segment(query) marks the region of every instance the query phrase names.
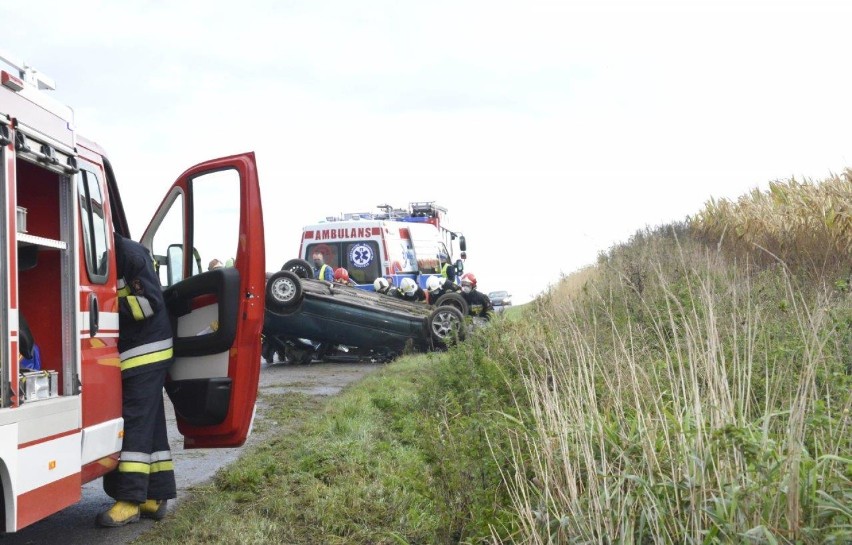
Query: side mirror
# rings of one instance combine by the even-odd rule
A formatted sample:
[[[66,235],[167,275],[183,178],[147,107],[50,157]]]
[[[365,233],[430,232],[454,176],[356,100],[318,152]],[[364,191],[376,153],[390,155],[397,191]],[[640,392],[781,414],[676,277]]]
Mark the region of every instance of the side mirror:
[[[167,273],[167,285],[171,286],[183,280],[183,246],[180,244],[173,244],[168,246],[166,259]],[[202,271],[200,255],[196,249],[193,249],[192,275],[197,275]]]
[[[461,275],[463,273],[464,269],[464,265],[463,261],[460,259],[455,262],[455,266],[457,275]]]
[[[461,252],[460,254],[460,258],[463,260],[465,260],[467,256],[466,257],[466,252]]]
[[[182,269],[183,263],[183,246],[179,244],[173,244],[168,246],[166,259],[167,275],[167,285],[170,286],[175,284],[183,279],[183,273]]]
[[[462,252],[466,251],[466,242],[465,238],[462,234],[459,238],[459,248]]]

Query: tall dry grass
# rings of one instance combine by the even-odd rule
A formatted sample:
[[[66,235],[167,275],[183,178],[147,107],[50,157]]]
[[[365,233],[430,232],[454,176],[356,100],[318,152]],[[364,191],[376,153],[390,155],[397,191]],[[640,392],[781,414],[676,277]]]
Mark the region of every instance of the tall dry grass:
[[[841,268],[847,273],[852,264],[852,175],[852,168],[820,182],[790,180],[771,182],[767,191],[754,190],[735,201],[726,199],[710,200],[700,212],[688,220],[696,236],[738,255],[749,255],[752,260],[770,262],[779,259],[793,268],[805,268],[809,271]],[[755,248],[763,251],[755,253]]]
[[[848,292],[801,288],[782,266],[758,271],[731,266],[721,255],[673,235],[684,228],[642,234],[601,258],[595,275],[589,275],[578,295],[575,285],[567,298],[558,287],[537,302],[537,322],[512,341],[514,366],[527,394],[517,400],[518,413],[529,415],[521,425],[508,426],[510,463],[501,471],[518,521],[514,529],[493,528],[493,543],[843,543],[852,540],[852,434],[850,427],[850,350],[844,343],[852,338],[852,314]]]

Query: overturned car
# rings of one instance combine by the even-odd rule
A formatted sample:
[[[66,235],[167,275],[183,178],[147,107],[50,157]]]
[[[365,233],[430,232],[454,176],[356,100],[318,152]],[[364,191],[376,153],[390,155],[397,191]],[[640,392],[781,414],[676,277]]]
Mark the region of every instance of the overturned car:
[[[268,278],[266,289],[266,309],[263,336],[263,355],[267,362],[273,362],[276,354],[280,360],[292,363],[308,363],[315,358],[324,359],[331,356],[388,361],[407,350],[423,352],[443,348],[454,339],[462,339],[465,334],[463,310],[452,304],[433,307],[420,303],[407,302],[385,295],[312,278],[311,265],[303,260],[292,260]]]

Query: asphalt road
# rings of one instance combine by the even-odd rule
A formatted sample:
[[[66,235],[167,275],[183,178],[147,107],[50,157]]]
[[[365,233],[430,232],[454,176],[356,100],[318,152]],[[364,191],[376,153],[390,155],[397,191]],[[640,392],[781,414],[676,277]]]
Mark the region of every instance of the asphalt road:
[[[101,478],[84,486],[81,501],[16,533],[0,537],[0,545],[41,544],[84,545],[95,544],[114,545],[128,543],[155,524],[168,524],[168,518],[158,522],[145,519],[125,527],[106,529],[96,527],[94,523],[96,514],[112,505],[112,500],[102,490]],[[315,363],[310,365],[296,366],[263,364],[260,379],[260,392],[281,393],[291,391],[319,397],[334,396],[343,388],[382,366],[378,364],[364,363],[351,364],[335,363]],[[203,483],[213,477],[218,469],[235,461],[247,447],[264,440],[275,431],[275,426],[261,426],[266,432],[253,434],[243,447],[227,449],[182,450],[183,439],[177,430],[171,404],[166,397],[166,407],[170,441],[174,460],[178,492],[178,500],[170,502],[169,510],[173,510],[182,499],[187,497],[193,486]],[[265,406],[260,399],[255,424],[265,419]]]

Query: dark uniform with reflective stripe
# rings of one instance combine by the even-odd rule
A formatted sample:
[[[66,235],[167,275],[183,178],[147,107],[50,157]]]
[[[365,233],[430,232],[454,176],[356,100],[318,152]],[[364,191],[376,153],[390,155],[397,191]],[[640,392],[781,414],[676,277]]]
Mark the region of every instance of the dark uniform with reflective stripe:
[[[169,367],[173,361],[173,336],[171,323],[151,256],[143,245],[115,234],[119,305],[119,348],[121,364],[124,435],[120,462],[118,468],[104,476],[104,490],[115,499],[140,503],[150,499],[161,500],[176,498],[174,470],[168,441],[163,400],[163,387]]]
[[[489,297],[485,294],[474,289],[467,293],[462,292],[461,294],[469,305],[469,314],[472,316],[478,316],[490,320],[493,309],[493,305]]]

